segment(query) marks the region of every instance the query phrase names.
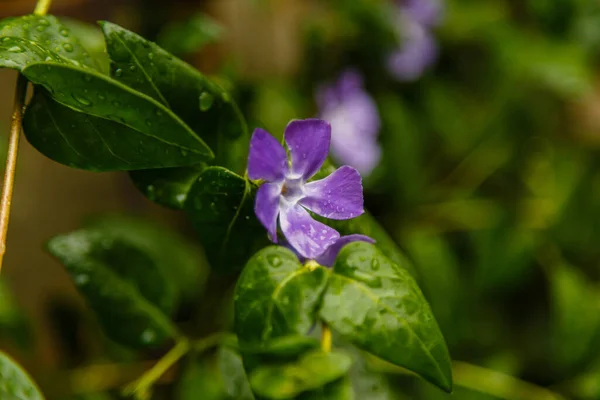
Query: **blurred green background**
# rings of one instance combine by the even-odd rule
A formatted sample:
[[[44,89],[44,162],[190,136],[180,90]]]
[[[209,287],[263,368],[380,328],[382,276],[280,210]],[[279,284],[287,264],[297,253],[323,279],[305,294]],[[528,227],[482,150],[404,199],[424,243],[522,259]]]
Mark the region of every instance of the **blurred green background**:
[[[382,0],[263,0],[161,1],[55,0],[51,13],[90,23],[102,19],[112,20],[153,40],[217,79],[235,93],[247,118],[280,135],[289,119],[316,116],[314,93],[317,85],[333,79],[349,65],[360,70],[380,112],[383,161],[364,183],[367,207],[415,264],[420,283],[441,326],[454,360],[457,388],[451,396],[376,362],[360,373],[372,380],[369,399],[444,399],[485,400],[499,398],[529,400],[559,398],[523,383],[546,387],[568,399],[600,400],[600,2],[589,0],[446,0],[443,21],[434,31],[441,50],[437,62],[418,81],[398,83],[384,71],[383,57],[390,49],[391,26],[385,17],[390,2]],[[22,142],[7,253],[0,289],[0,346],[24,364],[52,400],[80,393],[82,399],[117,399],[119,386],[141,373],[158,354],[137,354],[117,347],[104,338],[92,316],[75,291],[62,267],[47,255],[42,246],[51,236],[78,228],[85,217],[107,211],[147,217],[192,237],[190,226],[178,213],[159,209],[137,193],[125,174],[97,174],[73,170],[49,161]],[[229,328],[232,280],[210,276],[206,291],[198,287],[199,307],[204,310],[200,331],[206,333]],[[11,71],[1,70],[0,133],[7,135],[15,76]],[[0,1],[1,17],[30,13],[35,2],[20,0]],[[208,396],[216,368],[209,360],[200,367],[199,393]],[[92,47],[103,48],[102,38],[92,25],[71,23]],[[177,393],[178,370],[173,372],[156,398],[193,399]]]

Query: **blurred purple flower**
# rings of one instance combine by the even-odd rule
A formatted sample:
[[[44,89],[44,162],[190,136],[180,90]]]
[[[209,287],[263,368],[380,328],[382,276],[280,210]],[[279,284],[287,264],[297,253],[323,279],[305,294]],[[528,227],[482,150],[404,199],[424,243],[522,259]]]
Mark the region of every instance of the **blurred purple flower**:
[[[331,126],[325,121],[313,119],[291,121],[286,128],[284,138],[290,153],[291,163],[289,163],[285,148],[267,132],[259,128],[255,130],[251,138],[248,165],[248,177],[253,180],[264,180],[257,193],[255,207],[255,212],[259,220],[267,230],[272,241],[277,243],[277,220],[288,243],[304,258],[314,259],[319,256],[341,237],[337,231],[313,219],[307,210],[326,218],[335,219],[351,219],[364,213],[361,177],[357,170],[348,166],[341,167],[325,178],[317,181],[306,182],[318,172],[328,155],[331,138]]]
[[[403,81],[412,81],[420,77],[428,67],[434,63],[437,57],[438,49],[436,42],[431,33],[431,28],[439,23],[442,13],[442,5],[440,0],[396,0],[398,12],[397,22],[399,39],[402,43],[401,47],[390,55],[387,62],[388,69],[396,79]]]
[[[369,175],[379,162],[381,157],[381,150],[377,142],[377,138],[380,127],[380,120],[376,104],[367,92],[363,89],[362,77],[358,71],[352,69],[344,71],[335,83],[321,86],[317,91],[316,99],[318,104],[320,117],[330,123],[332,128],[332,135],[331,150],[332,156],[336,162],[353,166],[364,176]]]
[[[336,242],[331,245],[319,256],[315,260],[320,266],[331,267],[334,265],[337,256],[344,246],[353,242],[359,241],[374,244],[375,240],[367,236],[358,234],[351,234],[353,235],[341,236]],[[298,257],[301,262],[305,262],[306,258],[302,256],[291,246],[287,243],[283,243],[284,246],[292,250]]]

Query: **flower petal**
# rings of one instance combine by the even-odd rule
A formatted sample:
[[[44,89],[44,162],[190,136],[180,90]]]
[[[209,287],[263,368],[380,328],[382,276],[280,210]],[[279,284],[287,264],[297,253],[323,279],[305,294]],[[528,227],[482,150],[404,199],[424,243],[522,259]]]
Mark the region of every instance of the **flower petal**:
[[[321,216],[332,219],[348,219],[356,217],[360,215],[364,212],[363,190],[360,175],[356,169],[348,166],[342,166],[326,178],[305,184],[305,193],[306,197],[302,198],[299,203],[313,212]]]
[[[281,180],[287,171],[287,155],[285,150],[281,144],[271,135],[263,129],[257,128],[254,132],[250,141],[250,145],[248,161],[248,175],[250,179],[255,180],[263,179],[271,182]]]
[[[351,235],[343,236],[338,239],[335,243],[327,248],[325,252],[320,255],[316,260],[320,265],[330,267],[334,264],[338,254],[344,246],[352,242],[359,241],[370,243],[375,243],[375,240],[367,236],[358,234],[353,234]]]
[[[330,246],[335,243],[340,236],[338,232],[330,227],[314,220],[304,208],[298,205],[293,205],[281,210],[280,217],[280,222],[281,228],[285,237],[291,246],[302,256],[309,259],[313,259],[319,256]]]
[[[317,119],[306,119],[304,120],[295,120],[289,123],[286,128],[284,136],[290,152],[291,158],[291,169],[294,177],[301,177],[306,180],[313,176],[321,167],[328,155],[331,138],[331,126],[325,121]]]
[[[378,164],[381,157],[381,150],[377,142],[377,137],[380,127],[380,119],[376,105],[371,97],[365,91],[356,91],[355,93],[346,97],[338,107],[324,111],[320,117],[330,122],[332,128],[331,155],[339,163],[355,167],[364,176],[368,176]]]
[[[438,51],[437,45],[434,39],[428,31],[420,25],[412,23],[406,24],[405,40],[400,49],[390,55],[388,62],[388,68],[395,78],[402,81],[413,81],[420,77],[424,72],[426,68],[433,64],[437,57]]]
[[[255,213],[258,219],[267,230],[271,241],[277,244],[277,218],[280,208],[281,184],[277,183],[265,183],[259,187],[257,192],[255,206]]]

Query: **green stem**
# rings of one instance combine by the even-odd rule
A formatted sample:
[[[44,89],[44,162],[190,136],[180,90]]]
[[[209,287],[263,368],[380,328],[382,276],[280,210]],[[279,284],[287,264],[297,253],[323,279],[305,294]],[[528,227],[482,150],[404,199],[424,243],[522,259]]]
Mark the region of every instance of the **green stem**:
[[[41,16],[46,15],[50,7],[52,0],[38,0],[38,1],[34,10],[34,14],[37,15]]]
[[[149,399],[150,397],[151,388],[160,377],[190,351],[190,342],[186,339],[182,339],[177,342],[177,344],[150,369],[146,372],[138,379],[127,386],[123,391],[125,395],[132,395],[139,399]]]
[[[331,329],[325,322],[321,322],[322,326],[321,327],[321,348],[323,352],[328,353],[331,351],[332,345],[332,333]]]
[[[193,342],[192,347],[193,351],[197,353],[201,353],[210,349],[211,348],[216,346],[222,343],[222,342],[226,337],[227,333],[216,333],[206,337]]]

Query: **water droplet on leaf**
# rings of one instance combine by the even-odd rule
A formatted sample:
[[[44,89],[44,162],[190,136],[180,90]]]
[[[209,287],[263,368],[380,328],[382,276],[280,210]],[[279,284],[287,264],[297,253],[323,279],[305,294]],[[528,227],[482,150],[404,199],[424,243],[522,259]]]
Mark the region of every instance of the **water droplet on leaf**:
[[[63,46],[64,50],[68,52],[72,52],[73,50],[73,46],[69,43],[64,43]]]
[[[211,108],[214,101],[214,97],[209,93],[207,92],[203,92],[199,97],[199,107],[201,111],[206,111],[210,109]]]
[[[78,94],[73,93],[72,96],[76,101],[82,105],[87,106],[91,106],[92,104],[92,103],[89,99]]]
[[[13,46],[8,49],[9,52],[16,53],[21,53],[25,50],[24,49],[18,46]]]
[[[61,29],[59,32],[59,34],[65,37],[67,37],[69,34],[68,30],[64,29]]]
[[[374,258],[371,262],[371,266],[372,270],[376,271],[380,269],[380,265],[379,260]]]
[[[149,344],[153,342],[156,338],[156,335],[154,331],[150,329],[145,329],[147,330],[144,330],[141,336],[141,341],[145,344]]]
[[[273,268],[277,268],[281,266],[282,265],[282,261],[279,256],[271,255],[270,254],[267,258],[268,261]]]
[[[121,77],[123,72],[122,69],[118,68],[120,69],[116,69],[115,72],[115,76],[117,77]]]

